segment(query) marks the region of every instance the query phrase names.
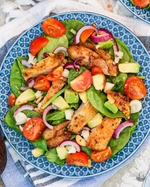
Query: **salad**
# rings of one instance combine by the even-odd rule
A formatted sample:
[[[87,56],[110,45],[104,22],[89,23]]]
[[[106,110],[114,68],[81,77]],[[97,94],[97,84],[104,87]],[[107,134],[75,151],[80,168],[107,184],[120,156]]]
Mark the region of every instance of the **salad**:
[[[112,157],[127,144],[138,123],[139,114],[142,109],[142,105],[141,101],[146,95],[146,88],[143,81],[144,77],[136,75],[140,70],[140,64],[134,61],[132,54],[124,42],[114,36],[109,30],[102,28],[97,28],[95,24],[86,26],[84,22],[77,20],[60,21],[54,18],[48,18],[41,23],[43,34],[32,41],[29,45],[29,52],[28,56],[20,56],[13,63],[10,74],[10,85],[12,92],[8,98],[8,103],[10,107],[5,117],[4,122],[32,143],[36,147],[32,150],[33,156],[38,157],[44,155],[46,159],[61,166],[66,163],[69,165],[84,166],[91,167],[91,161],[99,162],[103,162]]]
[[[148,0],[130,0],[132,4],[141,8],[145,8],[148,9],[150,8],[150,1]]]

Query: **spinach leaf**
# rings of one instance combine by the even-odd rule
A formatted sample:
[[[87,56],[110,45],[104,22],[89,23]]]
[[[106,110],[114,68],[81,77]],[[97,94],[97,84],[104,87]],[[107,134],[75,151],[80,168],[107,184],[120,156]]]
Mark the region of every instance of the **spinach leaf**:
[[[109,142],[108,146],[110,146],[112,151],[112,156],[113,156],[123,148],[128,142],[132,134],[136,127],[135,124],[134,126],[125,128],[120,134],[119,138],[117,139],[111,138],[111,140]]]
[[[133,56],[132,55],[129,49],[126,44],[122,41],[120,39],[116,38],[117,44],[118,44],[119,50],[123,52],[123,57],[119,62],[119,63],[130,62],[134,62]]]
[[[138,113],[134,113],[130,114],[130,116],[131,120],[135,123],[133,124],[138,124],[139,120],[140,112],[136,112]]]
[[[15,106],[13,107],[7,111],[6,115],[4,119],[4,123],[6,123],[10,128],[14,129],[17,133],[22,134],[22,132],[20,130],[19,126],[17,125],[15,120],[13,116],[14,115],[14,111],[19,107],[17,106]]]
[[[14,62],[11,69],[10,76],[10,87],[15,96],[18,97],[22,92],[20,91],[20,87],[23,86],[23,87],[26,86],[25,83],[25,81],[22,75],[23,68],[24,70],[26,67],[22,65],[21,60],[23,59],[27,59],[24,57],[18,57]]]
[[[124,94],[124,83],[128,77],[128,75],[124,73],[118,73],[120,74],[116,77],[113,77],[112,80],[115,85],[113,86],[112,90],[115,91],[119,92],[123,94]]]
[[[102,94],[98,94],[98,93],[92,85],[87,91],[87,96],[89,101],[92,105],[95,108],[101,113],[105,116],[109,117],[114,118],[120,117],[125,118],[124,114],[120,111],[118,111],[118,112],[114,114],[107,109],[104,105],[105,100],[103,99],[107,98]]]
[[[87,69],[83,66],[81,66],[79,71],[75,70],[76,69],[72,69],[69,71],[68,80],[68,84],[82,73]]]
[[[51,125],[52,124],[54,126],[66,121],[66,119],[64,118],[61,119],[52,121]]]
[[[69,21],[66,20],[61,22],[65,25],[66,29],[66,33],[65,34],[68,39],[69,43],[69,45],[72,45],[73,43],[75,34],[71,32],[71,30],[78,31],[81,27],[85,26],[85,23],[81,22],[83,21],[75,20],[67,20]]]
[[[39,148],[45,151],[47,151],[47,145],[46,140],[42,137],[41,137],[35,141],[30,141],[30,144],[31,142],[34,146]]]
[[[50,114],[47,115],[46,120],[48,121],[59,120],[65,117],[65,115],[64,111],[58,111],[54,112]]]
[[[29,110],[26,110],[22,111],[28,118],[37,117],[41,117],[41,116],[38,112]]]
[[[84,152],[88,155],[89,159],[91,156],[92,150],[86,146],[82,146],[81,148],[83,152]]]
[[[43,58],[43,53],[48,52],[46,53],[50,53],[54,51],[54,49],[58,47],[59,46],[63,46],[68,47],[68,40],[66,36],[64,35],[58,38],[54,38],[47,36],[45,37],[49,39],[49,42],[39,51],[38,56],[38,61],[42,60]]]

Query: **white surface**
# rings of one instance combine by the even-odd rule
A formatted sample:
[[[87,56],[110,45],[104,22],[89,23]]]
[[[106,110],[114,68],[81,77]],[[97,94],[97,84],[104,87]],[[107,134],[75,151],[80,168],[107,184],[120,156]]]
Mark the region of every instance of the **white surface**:
[[[136,158],[129,164],[128,165],[124,167],[115,174],[100,186],[101,187],[142,187],[142,182],[137,181],[136,178],[137,176],[141,175],[145,175],[148,169],[149,169],[150,161],[150,143],[145,150]],[[113,11],[121,15],[125,15],[132,16],[131,13],[129,13],[117,0],[117,5],[115,0],[99,0],[104,7],[103,1],[106,3],[106,1],[112,3],[110,4],[114,6],[105,6],[104,8],[110,11]],[[2,11],[2,8],[0,8],[0,26],[4,25],[5,24],[5,20],[8,14],[4,14]],[[90,4],[92,1],[92,4],[94,0],[93,1],[89,0],[80,0],[80,2],[85,2]],[[26,5],[21,7],[24,8],[22,9],[26,10],[30,8],[31,6]],[[0,4],[5,3],[3,2],[7,0],[0,0]],[[145,187],[149,187],[150,185],[146,184],[148,185]],[[15,2],[12,0],[8,0],[13,2]],[[95,4],[97,1],[95,0]]]

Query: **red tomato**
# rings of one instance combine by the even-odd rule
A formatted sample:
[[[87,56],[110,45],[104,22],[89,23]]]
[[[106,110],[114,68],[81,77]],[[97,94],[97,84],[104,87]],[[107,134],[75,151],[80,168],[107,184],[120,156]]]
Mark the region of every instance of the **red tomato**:
[[[100,74],[104,74],[102,70],[98,67],[97,68],[96,66],[92,68],[92,75]]]
[[[149,0],[132,0],[133,4],[142,8],[146,7],[150,2]]]
[[[135,76],[132,76],[130,77],[125,81],[124,86],[124,91],[127,96],[131,99],[135,100],[139,100],[145,97],[146,95],[146,87],[142,80],[139,78]]]
[[[75,152],[77,153],[73,153],[69,154],[67,158],[66,157],[66,162],[68,165],[83,166],[88,166],[89,164],[89,159],[87,155],[83,152]]]
[[[15,106],[16,98],[16,97],[12,92],[8,97],[8,103],[10,108],[14,106]]]
[[[29,46],[30,52],[34,57],[40,50],[41,49],[50,41],[45,37],[41,36],[39,37],[38,37],[32,40],[31,44],[30,42],[30,48]]]
[[[111,157],[112,153],[112,152],[110,147],[106,147],[104,150],[100,151],[93,151],[91,155],[91,159],[96,162],[101,162],[105,161]]]
[[[50,81],[55,81],[61,78],[62,76],[63,71],[63,67],[61,66],[58,67],[51,72],[47,75],[47,79]]]
[[[43,21],[42,26],[43,31],[49,36],[53,37],[54,38],[58,38],[65,34],[66,30],[65,26],[58,20],[54,18],[47,18],[47,19]]]
[[[87,90],[92,84],[93,81],[92,78],[91,72],[89,70],[85,70],[85,71],[73,80],[70,82],[70,85],[72,89],[78,92],[83,92]]]
[[[39,75],[35,80],[34,88],[37,90],[44,91],[48,91],[50,87],[50,83],[49,80],[46,78],[47,77],[43,75]]]
[[[38,117],[34,117],[32,118],[26,122],[23,128],[23,134],[25,137],[26,138],[29,140],[34,141],[38,139],[42,134],[46,127],[42,119]]]

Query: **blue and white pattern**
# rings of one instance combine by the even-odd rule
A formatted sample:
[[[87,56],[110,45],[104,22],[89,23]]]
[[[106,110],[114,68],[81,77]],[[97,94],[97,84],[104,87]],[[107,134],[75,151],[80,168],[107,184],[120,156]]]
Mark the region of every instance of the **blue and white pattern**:
[[[1,105],[0,112],[0,116],[3,130],[6,137],[10,143],[13,148],[17,151],[19,155],[32,165],[45,172],[62,177],[81,178],[89,177],[99,175],[112,170],[123,163],[127,160],[139,149],[146,139],[149,133],[150,129],[149,118],[148,116],[150,112],[150,68],[149,66],[150,58],[148,53],[144,46],[132,32],[118,22],[106,17],[99,14],[83,12],[73,12],[52,16],[60,20],[78,19],[84,22],[88,25],[93,23],[97,25],[98,28],[102,27],[107,29],[114,34],[115,37],[119,38],[127,44],[130,50],[134,57],[135,61],[138,61],[141,65],[141,70],[140,75],[144,75],[146,77],[145,82],[147,89],[147,95],[144,99],[142,103],[143,105],[143,109],[140,116],[140,122],[127,145],[117,154],[112,158],[102,163],[98,163],[92,162],[92,168],[71,166],[65,165],[61,167],[56,164],[47,161],[44,156],[35,159],[31,152],[33,146],[23,137],[7,126],[3,121],[4,117],[6,113],[9,108],[7,102],[7,98],[10,93],[9,82],[9,77],[11,66],[14,60],[19,56],[26,56],[29,51],[29,44],[32,40],[34,38],[42,33],[41,26],[41,22],[36,25],[21,35],[10,49],[3,61],[1,66],[0,79],[0,101]]]
[[[134,6],[130,1],[131,0],[120,0],[120,1],[129,11],[142,20],[148,23],[150,23],[150,9],[145,9],[138,7]]]

